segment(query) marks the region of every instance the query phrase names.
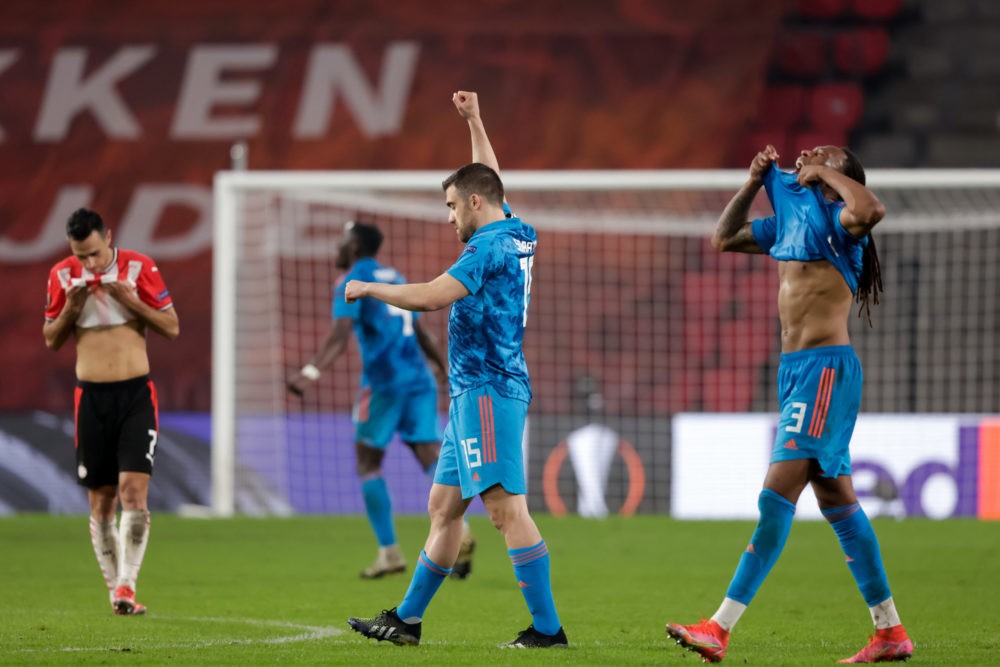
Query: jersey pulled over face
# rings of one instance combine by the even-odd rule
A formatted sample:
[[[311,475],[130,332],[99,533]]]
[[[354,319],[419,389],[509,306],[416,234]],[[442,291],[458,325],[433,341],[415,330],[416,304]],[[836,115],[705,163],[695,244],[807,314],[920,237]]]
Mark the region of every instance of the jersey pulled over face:
[[[345,298],[345,285],[351,280],[397,284],[404,284],[406,279],[393,268],[381,265],[374,258],[366,257],[358,260],[335,286],[332,313],[334,319],[345,317],[352,318],[354,332],[358,340],[362,359],[362,384],[380,392],[403,388],[419,391],[435,386],[435,381],[416,337],[414,326],[419,314],[386,304],[373,298],[363,298],[349,304]]]
[[[826,260],[840,272],[852,293],[856,291],[862,268],[863,252],[869,237],[859,239],[848,232],[839,221],[844,205],[843,201],[827,202],[819,186],[805,187],[798,183],[796,174],[782,171],[772,164],[763,177],[764,187],[776,215],[767,218],[757,219],[752,222],[753,235],[759,246],[777,260],[813,261]]]
[[[53,321],[58,317],[66,303],[66,291],[72,287],[82,284],[92,288],[112,282],[120,281],[129,283],[137,297],[152,308],[163,311],[172,307],[172,300],[157,266],[150,258],[137,252],[115,248],[112,261],[104,272],[96,273],[86,269],[77,257],[72,256],[55,265],[50,272],[47,289],[47,304],[45,315],[46,321]],[[76,326],[83,329],[121,325],[136,319],[134,314],[102,289],[91,289],[84,306],[75,322]]]
[[[465,249],[447,273],[461,282],[471,294],[453,303],[449,319],[449,383],[453,397],[487,384],[492,385],[501,396],[531,401],[530,381],[522,349],[522,342],[529,306],[533,262],[537,241],[536,231],[515,216],[481,226],[469,239]]]

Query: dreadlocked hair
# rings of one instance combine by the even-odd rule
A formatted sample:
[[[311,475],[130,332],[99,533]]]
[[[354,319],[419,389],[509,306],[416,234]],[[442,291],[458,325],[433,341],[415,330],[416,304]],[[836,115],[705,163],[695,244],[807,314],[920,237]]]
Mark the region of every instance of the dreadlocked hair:
[[[862,269],[854,299],[859,305],[858,318],[864,312],[871,328],[873,324],[871,314],[871,304],[879,305],[879,296],[884,290],[881,276],[880,263],[874,238],[869,232],[868,237],[869,241],[863,250]],[[844,174],[862,185],[866,185],[866,176],[864,168],[858,156],[846,146],[840,148],[846,153],[843,168]]]
[[[859,304],[858,317],[862,317],[862,311],[866,315],[870,327],[873,326],[871,311],[872,304],[879,305],[879,296],[884,291],[878,254],[873,235],[869,233],[868,242],[863,251],[862,268],[855,294],[855,300]]]

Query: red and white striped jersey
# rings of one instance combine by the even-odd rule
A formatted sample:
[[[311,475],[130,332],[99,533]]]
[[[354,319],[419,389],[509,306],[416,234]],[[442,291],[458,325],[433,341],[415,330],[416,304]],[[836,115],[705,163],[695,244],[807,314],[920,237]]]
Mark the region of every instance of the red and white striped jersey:
[[[173,307],[172,300],[157,266],[149,257],[137,252],[115,248],[113,261],[107,271],[95,274],[85,269],[77,257],[71,256],[61,261],[51,269],[48,280],[45,317],[48,322],[56,319],[66,304],[66,291],[69,287],[80,284],[93,285],[118,281],[128,282],[139,299],[151,307],[162,311]],[[75,325],[82,328],[119,325],[135,319],[135,315],[115,299],[102,290],[90,292]]]

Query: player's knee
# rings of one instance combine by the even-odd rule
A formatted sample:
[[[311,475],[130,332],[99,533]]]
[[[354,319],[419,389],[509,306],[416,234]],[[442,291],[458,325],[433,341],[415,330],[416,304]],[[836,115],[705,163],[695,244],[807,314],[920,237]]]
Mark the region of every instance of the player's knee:
[[[451,502],[449,498],[435,497],[433,494],[428,501],[427,509],[429,517],[433,526],[444,527],[453,522],[461,522],[464,514],[463,509]]]
[[[498,513],[490,512],[489,515],[494,528],[503,533],[505,527],[509,522],[505,520],[504,516]]]
[[[92,516],[101,521],[106,521],[114,517],[116,513],[117,489],[113,486],[108,486],[95,489],[91,489],[88,495]]]
[[[381,466],[384,455],[383,451],[374,447],[365,445],[358,443],[356,447],[356,470],[358,475],[363,479],[367,477],[373,477],[381,474]]]
[[[489,508],[489,516],[495,528],[502,533],[515,529],[518,525],[529,518],[526,512],[521,507],[506,505]]]
[[[356,469],[357,475],[363,480],[381,476],[381,468],[379,464],[368,461],[358,461],[356,465]]]
[[[427,506],[427,512],[432,525],[439,525],[443,524],[447,521],[448,515],[446,508],[439,502],[433,498],[429,498]]]
[[[130,510],[142,510],[146,509],[148,489],[148,485],[136,480],[123,480],[119,487],[118,492],[121,503],[123,509]]]

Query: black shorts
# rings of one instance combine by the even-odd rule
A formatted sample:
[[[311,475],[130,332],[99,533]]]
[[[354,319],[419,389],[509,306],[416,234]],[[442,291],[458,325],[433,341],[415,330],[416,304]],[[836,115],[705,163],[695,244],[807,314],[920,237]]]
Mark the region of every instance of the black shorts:
[[[76,455],[78,482],[89,489],[107,485],[118,485],[119,472],[138,472],[151,474],[158,434],[157,401],[155,386],[147,375],[123,381],[106,383],[78,381],[75,391]]]

